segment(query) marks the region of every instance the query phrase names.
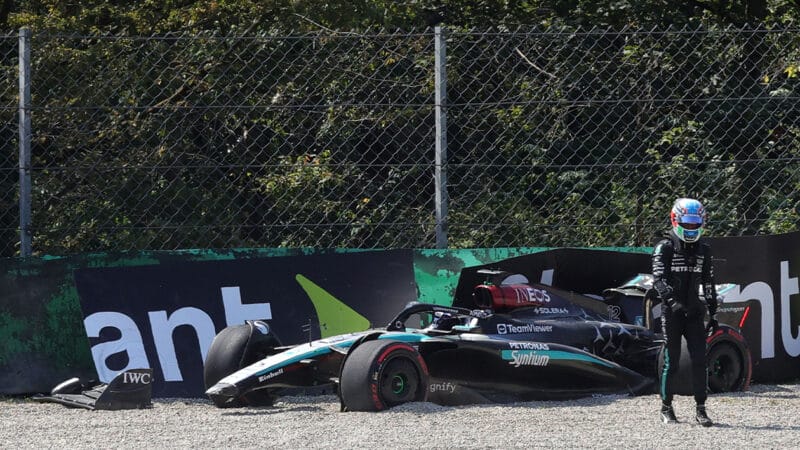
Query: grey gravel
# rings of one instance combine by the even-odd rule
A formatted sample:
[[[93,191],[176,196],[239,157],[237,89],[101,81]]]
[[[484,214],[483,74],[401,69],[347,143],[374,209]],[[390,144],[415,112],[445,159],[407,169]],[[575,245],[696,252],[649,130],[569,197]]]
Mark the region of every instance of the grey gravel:
[[[309,448],[332,449],[379,448],[407,449],[426,448],[724,448],[800,448],[800,384],[754,385],[746,392],[713,395],[707,402],[709,414],[716,423],[712,428],[703,428],[693,423],[693,398],[677,397],[674,403],[680,424],[666,425],[658,421],[659,398],[655,395],[634,397],[620,396],[599,396],[570,401],[546,402],[539,401],[509,404],[448,407],[427,403],[406,404],[380,413],[340,412],[337,398],[331,395],[284,397],[273,407],[233,409],[218,409],[204,399],[155,399],[150,410],[92,411],[68,408],[57,404],[42,404],[22,399],[0,399],[0,444],[5,448]]]

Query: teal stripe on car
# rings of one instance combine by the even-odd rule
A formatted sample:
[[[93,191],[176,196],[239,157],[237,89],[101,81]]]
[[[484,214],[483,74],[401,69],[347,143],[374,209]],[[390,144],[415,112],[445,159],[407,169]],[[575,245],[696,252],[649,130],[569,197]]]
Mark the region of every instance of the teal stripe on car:
[[[555,350],[501,350],[501,356],[503,360],[512,361],[514,360],[514,352],[518,355],[527,355],[546,356],[553,360],[568,360],[583,361],[609,367],[615,367],[615,364],[588,354],[568,352],[569,351]]]
[[[340,349],[346,349],[352,346],[360,336],[352,338],[343,340],[339,340],[333,343],[323,344],[318,340],[312,345],[305,344],[286,351],[287,352],[272,357],[268,357],[266,361],[276,357],[282,357],[284,358],[255,372],[255,376],[260,376],[273,371],[290,365],[306,359],[312,359],[332,352],[331,348],[336,347]],[[385,340],[391,340],[409,343],[414,343],[429,339],[429,337],[418,333],[386,333],[379,335],[378,339]],[[322,341],[331,340],[330,338],[321,340]],[[319,343],[319,347],[314,345]]]

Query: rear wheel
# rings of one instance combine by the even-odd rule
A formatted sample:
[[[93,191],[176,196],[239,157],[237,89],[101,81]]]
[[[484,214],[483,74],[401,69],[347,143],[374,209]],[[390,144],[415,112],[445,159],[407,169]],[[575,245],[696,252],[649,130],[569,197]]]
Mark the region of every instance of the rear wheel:
[[[418,352],[408,344],[395,341],[376,340],[365,342],[354,349],[344,362],[340,382],[340,392],[345,409],[352,411],[380,411],[403,403],[425,401],[427,396],[428,380],[427,367]]]
[[[710,349],[708,356],[708,382],[709,390],[713,393],[740,390],[743,383],[744,366],[742,357],[738,350],[730,343],[725,342],[721,342]]]

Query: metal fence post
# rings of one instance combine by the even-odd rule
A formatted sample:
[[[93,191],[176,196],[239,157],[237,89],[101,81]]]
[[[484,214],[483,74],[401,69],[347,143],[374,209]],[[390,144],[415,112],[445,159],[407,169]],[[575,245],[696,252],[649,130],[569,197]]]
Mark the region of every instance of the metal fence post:
[[[31,30],[23,27],[19,33],[19,176],[20,180],[19,195],[20,230],[20,256],[25,257],[31,256],[32,252],[31,223],[31,202],[32,198],[30,166],[31,162],[31,69],[30,51]]]
[[[446,50],[445,33],[442,27],[435,27],[435,130],[436,136],[435,153],[435,193],[436,225],[435,229],[436,237],[436,248],[448,248],[447,224],[448,204],[446,165],[447,159],[446,88],[447,81],[446,74]]]

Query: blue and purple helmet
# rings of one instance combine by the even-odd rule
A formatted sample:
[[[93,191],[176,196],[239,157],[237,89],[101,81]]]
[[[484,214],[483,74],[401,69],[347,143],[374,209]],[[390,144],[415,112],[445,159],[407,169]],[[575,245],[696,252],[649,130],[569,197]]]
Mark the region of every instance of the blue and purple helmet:
[[[707,217],[705,209],[701,202],[697,200],[689,198],[680,198],[675,201],[670,214],[670,219],[673,231],[681,241],[692,243],[700,239],[703,233]]]

